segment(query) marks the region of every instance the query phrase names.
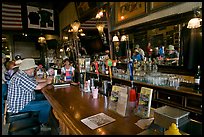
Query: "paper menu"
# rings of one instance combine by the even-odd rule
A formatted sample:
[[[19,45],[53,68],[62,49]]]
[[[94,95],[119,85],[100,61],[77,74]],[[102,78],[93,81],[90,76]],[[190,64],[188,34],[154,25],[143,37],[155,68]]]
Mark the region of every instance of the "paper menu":
[[[103,113],[98,113],[98,114],[82,119],[81,122],[82,122],[86,125],[93,130],[97,128],[105,125],[115,121],[116,120],[111,117]]]

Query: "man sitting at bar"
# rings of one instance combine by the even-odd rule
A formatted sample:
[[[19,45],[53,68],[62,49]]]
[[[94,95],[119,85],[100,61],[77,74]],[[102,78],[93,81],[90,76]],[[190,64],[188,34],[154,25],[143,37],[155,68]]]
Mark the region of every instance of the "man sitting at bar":
[[[179,58],[178,52],[175,50],[173,45],[169,45],[169,47],[167,49],[168,52],[167,53],[165,56],[165,58],[166,64],[171,65],[177,65]]]
[[[52,82],[52,77],[48,77],[47,79],[36,80],[34,76],[34,71],[37,66],[35,63],[34,59],[30,58],[25,58],[22,62],[19,67],[19,71],[11,78],[10,83],[8,89],[8,93],[7,98],[8,106],[7,111],[10,112],[14,113],[32,111],[39,111],[39,122],[42,123],[42,129],[45,129],[46,126],[45,126],[48,121],[49,114],[50,112],[51,106],[47,100],[45,100],[35,101],[35,94],[34,90],[40,90],[44,87]]]
[[[132,60],[133,58],[133,62],[134,61],[138,60],[136,61],[142,61],[143,60],[142,56],[136,48],[133,53]]]

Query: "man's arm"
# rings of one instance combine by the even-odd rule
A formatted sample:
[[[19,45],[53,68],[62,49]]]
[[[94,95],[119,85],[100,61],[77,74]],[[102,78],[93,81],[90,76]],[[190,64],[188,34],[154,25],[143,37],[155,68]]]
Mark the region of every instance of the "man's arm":
[[[53,77],[49,77],[46,79],[42,79],[41,82],[38,83],[35,89],[36,90],[41,90],[41,89],[49,84],[53,83],[52,82]],[[39,79],[39,81],[40,81],[40,80]]]

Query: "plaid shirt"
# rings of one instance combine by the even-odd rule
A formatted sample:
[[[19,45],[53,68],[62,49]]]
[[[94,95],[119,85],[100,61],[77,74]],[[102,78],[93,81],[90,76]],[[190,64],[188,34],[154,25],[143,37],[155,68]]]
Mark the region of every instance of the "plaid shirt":
[[[15,75],[11,78],[10,83],[8,87],[7,101],[8,103],[8,112],[17,113],[25,107],[30,101],[35,99],[35,93],[34,91],[37,85],[37,84],[36,80],[32,77],[28,76],[24,71],[19,70]]]

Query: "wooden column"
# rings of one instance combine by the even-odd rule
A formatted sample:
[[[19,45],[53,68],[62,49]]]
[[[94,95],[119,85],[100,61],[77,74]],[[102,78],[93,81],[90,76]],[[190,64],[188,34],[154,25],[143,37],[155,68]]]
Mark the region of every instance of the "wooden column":
[[[113,59],[113,55],[112,42],[112,38],[110,34],[111,27],[110,24],[111,26],[110,21],[110,6],[109,1],[106,7],[106,16],[107,20],[108,34],[109,42],[110,54],[110,58]]]

